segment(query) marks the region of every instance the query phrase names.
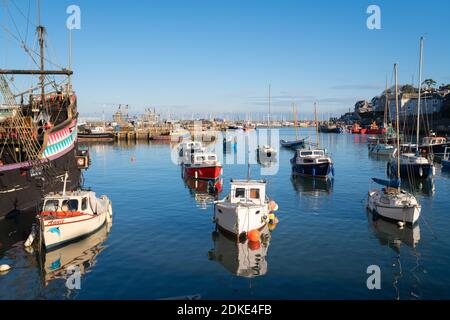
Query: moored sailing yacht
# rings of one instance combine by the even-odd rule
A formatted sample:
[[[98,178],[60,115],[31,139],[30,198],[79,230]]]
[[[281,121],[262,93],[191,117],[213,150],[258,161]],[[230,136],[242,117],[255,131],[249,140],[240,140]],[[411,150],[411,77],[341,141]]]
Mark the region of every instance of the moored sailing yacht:
[[[39,205],[43,196],[48,193],[62,188],[62,183],[60,178],[69,172],[68,188],[73,189],[79,185],[81,172],[77,165],[76,157],[77,133],[77,98],[72,89],[70,78],[73,72],[67,69],[57,70],[47,70],[44,64],[45,58],[44,53],[46,31],[39,21],[37,31],[39,49],[35,50],[28,48],[26,43],[22,43],[21,47],[36,61],[40,61],[38,70],[22,70],[0,69],[0,91],[3,101],[1,105],[0,130],[0,218],[12,213],[21,212]],[[20,93],[13,93],[10,88],[15,86],[14,77],[20,75],[39,76],[39,82],[37,86],[29,88]],[[58,85],[53,81],[47,79],[49,75],[67,77]],[[51,84],[53,89],[47,89]]]
[[[422,73],[423,55],[423,37],[421,37],[420,42],[419,84],[417,119],[416,146],[415,153],[405,153],[400,155],[401,151],[399,147],[397,151],[400,161],[397,163],[394,158],[388,165],[388,170],[392,173],[397,172],[397,165],[399,168],[400,176],[406,178],[410,177],[419,178],[429,178],[435,176],[435,168],[432,160],[425,154],[421,154],[419,146],[421,100]]]
[[[406,223],[414,224],[419,219],[421,207],[416,198],[411,194],[404,190],[400,189],[400,144],[398,132],[399,132],[399,120],[397,76],[397,64],[395,64],[395,88],[396,110],[397,142],[397,149],[398,151],[396,155],[397,167],[397,172],[395,180],[387,181],[379,179],[373,178],[376,183],[386,186],[382,189],[377,189],[369,191],[368,196],[367,208],[371,211],[385,218]]]
[[[299,139],[298,129],[297,118],[297,110],[295,105],[293,102],[293,105],[294,123],[296,138],[294,141],[280,140],[281,147],[293,149],[302,148],[305,146],[305,139]]]

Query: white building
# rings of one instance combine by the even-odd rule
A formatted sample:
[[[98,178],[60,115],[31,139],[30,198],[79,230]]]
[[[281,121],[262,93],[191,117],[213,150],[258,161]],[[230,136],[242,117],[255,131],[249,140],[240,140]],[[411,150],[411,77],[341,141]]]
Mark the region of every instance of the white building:
[[[399,113],[400,117],[417,115],[418,105],[418,94],[414,93],[405,93],[399,95]],[[443,97],[436,93],[423,93],[421,100],[421,114],[431,114],[440,112],[443,104]],[[395,118],[395,97],[391,95],[389,102],[389,106],[390,114]]]

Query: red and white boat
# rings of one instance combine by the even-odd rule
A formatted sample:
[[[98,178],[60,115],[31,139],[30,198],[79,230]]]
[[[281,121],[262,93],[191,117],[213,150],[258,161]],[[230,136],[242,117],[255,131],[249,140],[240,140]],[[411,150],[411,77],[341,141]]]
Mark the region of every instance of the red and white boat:
[[[197,152],[192,155],[191,161],[183,163],[184,171],[184,176],[191,177],[197,179],[203,179],[214,180],[219,178],[222,173],[222,166],[218,160],[216,153],[201,152]]]

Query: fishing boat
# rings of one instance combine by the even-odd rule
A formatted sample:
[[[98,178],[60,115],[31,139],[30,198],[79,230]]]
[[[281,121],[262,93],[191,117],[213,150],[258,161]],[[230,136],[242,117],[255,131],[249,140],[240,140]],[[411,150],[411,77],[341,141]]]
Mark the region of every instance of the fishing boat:
[[[278,207],[275,202],[270,200],[266,195],[266,180],[255,180],[247,179],[245,180],[231,180],[231,191],[229,195],[222,200],[215,202],[214,209],[214,220],[218,228],[223,231],[233,235],[238,238],[247,237],[247,233],[254,230],[260,230],[269,223],[271,212],[276,211]]]
[[[186,139],[188,139],[192,136],[188,130],[178,127],[174,129],[162,134],[152,136],[152,140],[158,141],[177,142],[181,142]]]
[[[294,157],[290,161],[293,175],[308,176],[318,178],[328,178],[330,173],[334,174],[333,162],[331,158],[326,153],[324,149],[319,148],[318,124],[317,117],[317,108],[315,103],[316,136],[316,147],[314,148],[310,146],[308,149],[297,149]]]
[[[370,135],[381,135],[387,132],[388,131],[384,128],[381,128],[377,125],[375,121],[373,121],[370,127],[370,128],[367,129],[366,133]]]
[[[104,127],[97,127],[93,128],[84,128],[84,130],[79,130],[78,137],[78,141],[81,142],[114,142],[114,133],[110,132],[107,132]],[[84,126],[78,126],[79,129]]]
[[[66,174],[64,180],[64,188],[62,192],[50,193],[44,198],[44,203],[41,211],[38,216],[40,236],[42,243],[47,250],[58,247],[85,237],[97,231],[107,222],[112,222],[112,205],[110,199],[104,195],[97,199],[95,192],[87,190],[66,191],[66,187],[68,175]]]
[[[399,166],[400,176],[403,178],[415,178],[424,179],[432,177],[435,175],[435,169],[433,161],[426,153],[422,155],[420,148],[417,148],[420,144],[419,136],[420,132],[421,101],[421,88],[422,84],[421,80],[422,78],[423,36],[420,40],[419,86],[417,109],[417,119],[416,144],[415,153],[405,153],[401,154],[401,150],[398,150],[398,157],[399,159],[398,164],[394,157],[388,165],[387,172],[391,171],[393,173],[397,172],[397,166]]]
[[[202,152],[197,152],[191,155],[191,161],[183,163],[184,176],[191,177],[196,179],[200,179],[215,180],[219,178],[222,173],[222,166],[218,160],[216,153]]]
[[[446,137],[440,137],[435,134],[436,133],[432,133],[428,136],[423,138],[421,143],[419,146],[420,151],[422,154],[431,155],[442,155],[445,153],[445,149],[450,146],[450,142],[448,141]]]
[[[327,122],[319,126],[319,132],[330,133],[342,133],[343,131],[343,129],[334,123]]]
[[[0,95],[4,98],[0,108],[0,219],[15,213],[25,212],[40,205],[43,196],[50,192],[63,189],[61,178],[68,171],[70,188],[77,188],[80,184],[81,170],[77,164],[76,157],[78,136],[77,131],[78,112],[77,107],[77,97],[72,87],[71,78],[73,71],[68,68],[57,70],[50,70],[46,68],[45,62],[50,61],[46,54],[47,43],[46,38],[46,28],[39,22],[37,28],[36,48],[30,48],[28,43],[21,42],[20,46],[26,55],[31,55],[33,61],[38,64],[38,68],[34,70],[13,70],[0,68]],[[26,87],[18,89],[18,82],[27,83]],[[47,82],[49,77],[55,80]],[[23,76],[29,77],[28,82]],[[37,77],[38,83],[34,82]]]
[[[292,149],[302,148],[305,147],[305,142],[306,138],[303,139],[299,139],[298,129],[297,116],[297,110],[295,105],[293,102],[293,108],[294,120],[294,124],[296,136],[296,139],[292,141],[283,140],[279,140],[282,147]]]
[[[361,129],[362,129],[360,125],[358,125],[360,124],[356,122],[356,124],[355,122],[351,129],[351,133],[354,134],[359,134],[361,133]]]
[[[410,193],[400,188],[400,146],[399,139],[397,139],[397,148],[398,152],[396,153],[397,171],[395,178],[390,180],[385,180],[373,178],[373,181],[385,187],[382,189],[378,189],[370,190],[368,194],[367,208],[372,212],[377,214],[387,219],[412,224],[416,223],[420,215],[421,207],[416,198]],[[399,131],[399,119],[398,96],[397,64],[394,65],[395,79],[396,113],[397,134]]]
[[[312,148],[308,149],[300,149],[296,150],[295,156],[291,159],[292,173],[293,175],[308,176],[318,178],[328,178],[329,175],[334,172],[332,159],[327,155],[323,149],[317,149]]]

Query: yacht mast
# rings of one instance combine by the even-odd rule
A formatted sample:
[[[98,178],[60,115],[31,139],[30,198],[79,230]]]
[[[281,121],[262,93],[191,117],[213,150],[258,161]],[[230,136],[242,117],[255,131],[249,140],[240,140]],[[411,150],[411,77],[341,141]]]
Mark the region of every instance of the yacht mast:
[[[400,145],[399,124],[399,118],[398,97],[398,67],[397,63],[394,64],[395,82],[395,97],[396,117],[396,124],[397,144],[397,178],[400,179]],[[398,188],[400,189],[400,185]]]
[[[419,72],[419,79],[418,94],[418,98],[417,119],[417,131],[416,135],[417,151],[417,155],[419,152],[419,144],[420,126],[420,122],[421,102],[421,91],[422,81],[423,61],[423,37],[421,37],[420,40],[420,51]]]
[[[319,133],[318,126],[317,109],[317,102],[315,102],[314,105],[314,112],[316,128],[316,143],[318,149],[319,147]]]

